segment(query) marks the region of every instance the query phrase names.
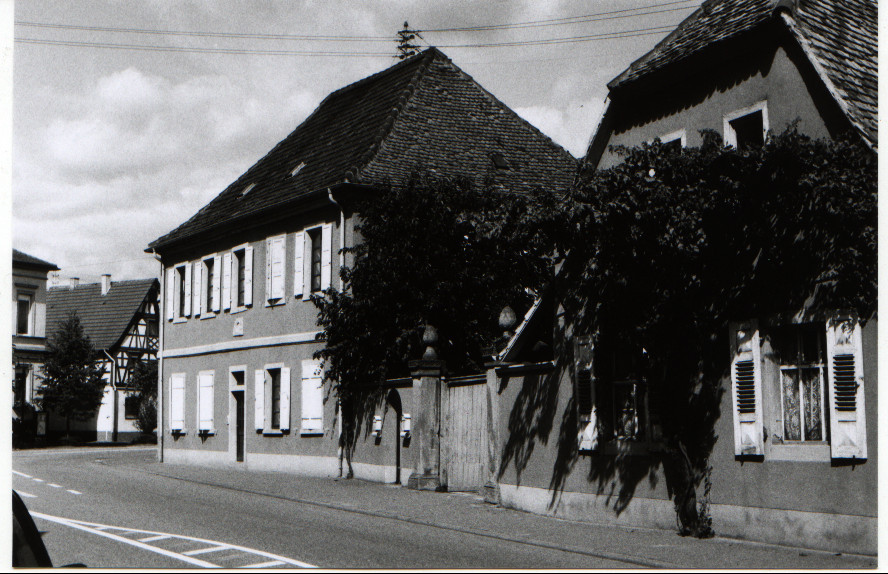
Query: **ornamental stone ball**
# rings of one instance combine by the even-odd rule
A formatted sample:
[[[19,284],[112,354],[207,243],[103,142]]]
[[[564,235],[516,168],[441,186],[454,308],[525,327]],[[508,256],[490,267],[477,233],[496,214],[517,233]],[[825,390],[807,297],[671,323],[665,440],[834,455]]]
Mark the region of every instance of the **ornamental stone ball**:
[[[511,307],[507,305],[502,310],[499,316],[498,323],[500,327],[504,330],[504,336],[508,338],[511,337],[513,327],[514,327],[517,321],[517,317]]]
[[[422,337],[422,341],[426,348],[422,358],[425,360],[434,360],[438,358],[437,352],[434,347],[438,340],[438,335],[436,329],[431,325],[426,324]]]

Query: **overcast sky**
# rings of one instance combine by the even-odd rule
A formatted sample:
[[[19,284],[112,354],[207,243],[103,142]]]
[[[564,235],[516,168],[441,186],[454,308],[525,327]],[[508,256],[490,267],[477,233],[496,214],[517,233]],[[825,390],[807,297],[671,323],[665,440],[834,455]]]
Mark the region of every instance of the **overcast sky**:
[[[648,50],[700,4],[700,0],[619,0],[573,1],[507,0],[426,2],[403,0],[380,2],[211,0],[137,0],[108,2],[80,0],[21,0],[15,4],[13,96],[12,243],[16,248],[59,265],[63,281],[74,275],[89,283],[107,272],[115,279],[156,276],[159,267],[144,250],[148,243],[182,223],[293,130],[330,92],[394,64],[395,36],[406,20],[423,34],[422,45],[436,45],[481,85],[577,157],[581,157],[597,123],[607,91],[606,83]],[[434,29],[494,26],[488,30],[433,31]],[[532,45],[526,42],[567,38],[575,41]],[[516,41],[509,47],[488,45]]]

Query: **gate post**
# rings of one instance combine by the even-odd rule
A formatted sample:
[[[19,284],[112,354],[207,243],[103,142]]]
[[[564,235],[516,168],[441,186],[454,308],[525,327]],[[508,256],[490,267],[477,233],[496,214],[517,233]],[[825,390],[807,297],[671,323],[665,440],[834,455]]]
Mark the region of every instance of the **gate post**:
[[[426,326],[422,341],[427,345],[423,358],[409,363],[413,384],[416,414],[411,432],[414,436],[413,440],[418,448],[415,465],[406,487],[419,490],[442,490],[447,487],[441,483],[441,447],[440,443],[441,421],[441,394],[443,362],[437,358],[437,354],[433,346],[437,341],[437,334],[432,326]]]

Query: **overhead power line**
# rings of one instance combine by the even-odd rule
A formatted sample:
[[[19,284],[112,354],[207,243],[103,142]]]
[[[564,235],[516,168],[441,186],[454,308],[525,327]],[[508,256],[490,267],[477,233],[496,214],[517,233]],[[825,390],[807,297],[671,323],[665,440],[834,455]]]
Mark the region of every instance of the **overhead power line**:
[[[299,56],[332,56],[369,57],[390,56],[390,52],[350,52],[316,51],[276,50],[220,48],[206,48],[179,46],[165,46],[134,44],[120,44],[80,41],[71,41],[25,38],[15,38],[15,42],[19,43],[76,47],[88,47],[110,49],[121,49],[141,51],[172,52],[182,52],[239,55]]]
[[[660,34],[674,29],[674,25],[661,26],[641,29],[606,33],[590,35],[567,37],[562,38],[488,43],[437,45],[440,48],[471,48],[494,47],[510,47],[572,43],[589,41],[628,38],[656,34]]]

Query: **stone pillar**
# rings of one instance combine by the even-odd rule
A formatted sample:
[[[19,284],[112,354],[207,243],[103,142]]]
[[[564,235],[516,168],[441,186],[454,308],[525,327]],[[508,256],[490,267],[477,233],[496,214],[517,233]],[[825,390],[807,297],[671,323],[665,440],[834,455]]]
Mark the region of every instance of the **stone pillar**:
[[[495,369],[503,363],[489,363],[487,366],[486,389],[488,433],[488,445],[486,479],[482,491],[485,502],[496,504],[500,504],[500,492],[498,483],[500,466],[500,457],[499,418],[500,414],[499,403],[500,378]]]
[[[409,362],[414,391],[415,411],[411,434],[418,451],[415,466],[408,480],[408,488],[423,490],[443,490],[447,487],[441,483],[441,404],[443,362],[439,360],[434,346],[437,341],[437,333],[433,326],[427,325],[423,334],[423,343],[427,345],[422,359]]]

